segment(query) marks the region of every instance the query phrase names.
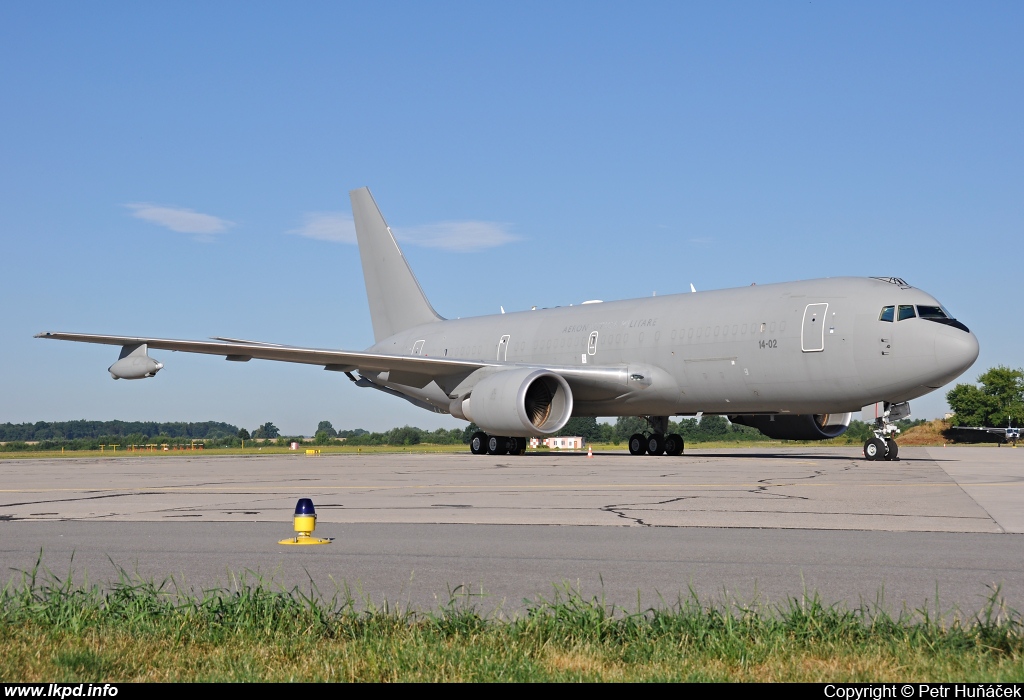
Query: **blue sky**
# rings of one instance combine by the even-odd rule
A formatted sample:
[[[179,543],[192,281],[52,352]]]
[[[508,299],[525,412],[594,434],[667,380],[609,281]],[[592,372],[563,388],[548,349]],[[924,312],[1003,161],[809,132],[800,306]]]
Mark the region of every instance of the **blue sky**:
[[[1019,254],[1024,215],[1024,6],[1019,3],[599,3],[41,3],[0,4],[0,166],[3,324],[0,330],[0,422],[78,419],[224,420],[251,428],[270,419],[286,433],[311,433],[324,418],[339,428],[460,425],[311,367],[153,352],[167,366],[155,380],[114,383],[106,372],[116,349],[34,340],[33,333],[56,330],[194,338],[219,335],[359,350],[373,342],[357,250],[344,240],[350,215],[347,190],[370,186],[435,308],[450,318],[551,305],[726,287],[838,275],[898,275],[935,295],[979,336],[982,355],[963,381],[997,364],[1021,367]],[[944,390],[913,402],[916,417],[936,417],[945,411]]]

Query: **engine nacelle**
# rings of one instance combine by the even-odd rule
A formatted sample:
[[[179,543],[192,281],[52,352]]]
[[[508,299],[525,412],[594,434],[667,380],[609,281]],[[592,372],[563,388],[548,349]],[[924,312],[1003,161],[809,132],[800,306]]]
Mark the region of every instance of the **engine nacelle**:
[[[159,370],[163,368],[163,364],[148,356],[147,351],[148,347],[145,343],[136,345],[125,345],[122,349],[119,360],[108,368],[113,379],[139,379],[153,377]]]
[[[496,435],[521,437],[549,435],[561,429],[571,417],[573,405],[572,393],[568,384],[560,375],[546,370],[523,368],[499,371],[484,378],[474,386],[469,399],[453,401],[452,414],[473,421],[484,431]]]
[[[770,438],[788,440],[823,440],[838,437],[847,431],[853,413],[836,414],[768,415],[737,415],[728,417],[732,423],[753,427]]]

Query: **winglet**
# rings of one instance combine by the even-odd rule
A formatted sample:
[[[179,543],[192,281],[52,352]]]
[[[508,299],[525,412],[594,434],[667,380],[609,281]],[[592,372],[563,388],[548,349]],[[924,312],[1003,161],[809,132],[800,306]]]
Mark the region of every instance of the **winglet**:
[[[426,323],[443,320],[432,308],[367,187],[350,191],[351,203],[375,338],[377,342],[406,329]]]

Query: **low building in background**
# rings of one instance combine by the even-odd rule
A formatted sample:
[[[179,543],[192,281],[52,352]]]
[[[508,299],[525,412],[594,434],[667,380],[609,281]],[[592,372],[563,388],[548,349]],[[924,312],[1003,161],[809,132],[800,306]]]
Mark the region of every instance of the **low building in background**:
[[[584,437],[576,436],[560,436],[558,437],[545,438],[542,442],[539,438],[531,438],[529,445],[532,448],[537,448],[543,445],[552,449],[560,449],[583,450],[585,443]]]

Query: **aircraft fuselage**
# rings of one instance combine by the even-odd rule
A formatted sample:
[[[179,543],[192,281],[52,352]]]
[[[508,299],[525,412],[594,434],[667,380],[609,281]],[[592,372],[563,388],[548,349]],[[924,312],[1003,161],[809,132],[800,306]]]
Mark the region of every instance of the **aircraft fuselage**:
[[[614,395],[574,390],[574,415],[691,415],[697,413],[844,413],[881,401],[896,403],[919,397],[951,381],[973,363],[978,353],[978,341],[968,330],[917,317],[891,321],[879,320],[884,307],[941,306],[933,296],[906,285],[873,278],[831,278],[553,308],[428,323],[401,332],[372,346],[372,352],[497,362],[504,364],[566,368],[564,375],[572,385],[571,368],[608,368],[613,393],[617,377],[621,377],[621,391]],[[447,412],[453,387],[431,383],[419,389],[369,374],[370,379]]]

